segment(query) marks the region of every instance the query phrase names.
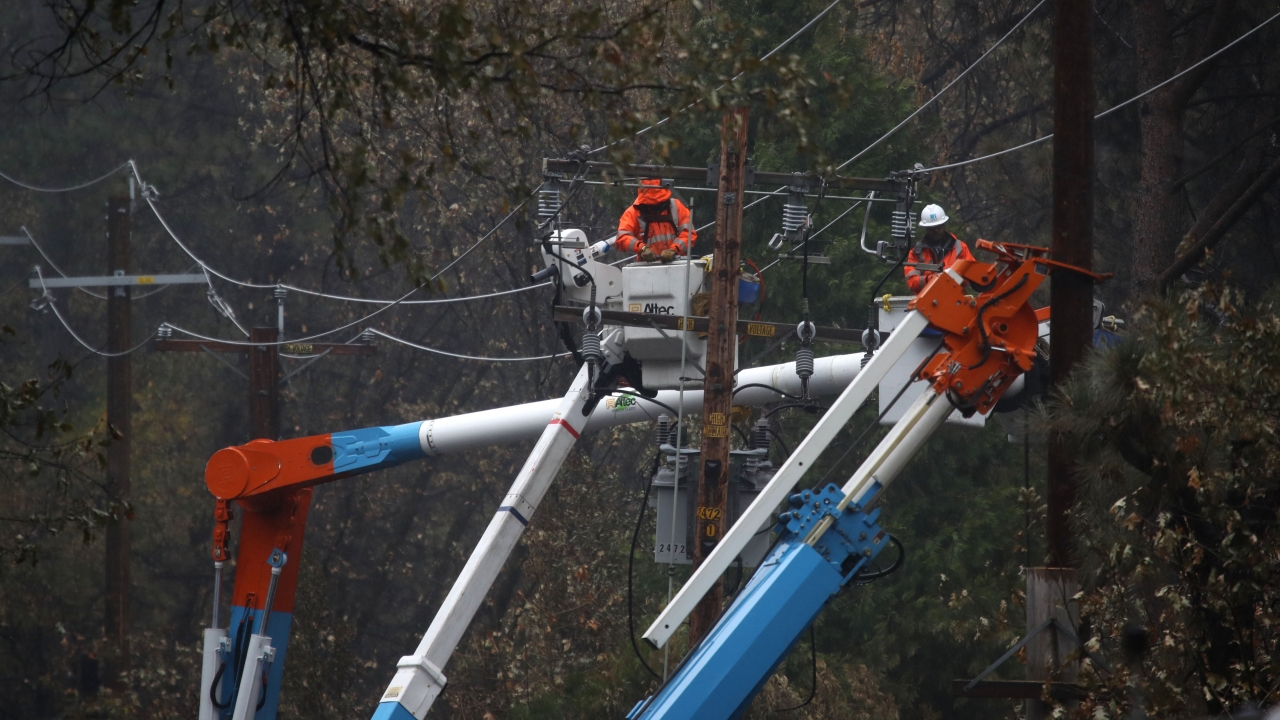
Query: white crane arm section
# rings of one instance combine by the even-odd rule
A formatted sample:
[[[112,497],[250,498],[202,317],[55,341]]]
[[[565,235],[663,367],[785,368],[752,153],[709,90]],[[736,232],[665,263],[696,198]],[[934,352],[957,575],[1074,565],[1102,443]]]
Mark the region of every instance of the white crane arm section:
[[[915,339],[928,325],[927,318],[914,310],[906,316],[885,343],[827,411],[765,487],[643,635],[644,639],[658,647],[664,646],[710,588],[730,566],[759,528],[770,521],[776,510],[892,367],[907,351]]]

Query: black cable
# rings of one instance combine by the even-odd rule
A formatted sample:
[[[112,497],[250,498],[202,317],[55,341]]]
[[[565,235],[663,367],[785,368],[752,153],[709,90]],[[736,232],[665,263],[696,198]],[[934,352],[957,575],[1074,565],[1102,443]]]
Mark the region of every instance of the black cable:
[[[788,409],[796,408],[813,409],[827,411],[829,408],[813,402],[803,403],[790,403],[781,405],[774,408],[763,415],[761,419],[767,419],[777,412]]]
[[[803,244],[804,248],[804,253],[802,261],[802,300],[805,312],[804,321],[808,322],[808,288],[807,277],[809,265],[809,259],[810,249],[807,244],[809,239],[808,229],[806,227]],[[814,211],[810,215],[815,217],[819,209],[827,187],[825,179],[819,178],[820,183],[820,188],[818,197],[815,203]]]
[[[905,560],[905,549],[900,540],[891,534],[888,539],[898,548],[898,556],[895,561],[889,568],[872,573],[861,573],[855,576],[852,580],[857,583],[864,584],[877,580],[892,574],[901,568]]]
[[[910,252],[904,254],[885,274],[874,287],[871,293],[866,326],[874,333],[878,333],[878,318],[875,307],[876,298],[882,286],[888,279],[905,261]]]
[[[732,590],[727,592],[723,604],[726,609],[731,604],[737,593],[741,588],[743,584],[744,572],[744,566],[740,554],[735,560],[737,572],[735,583]]]
[[[662,677],[648,666],[639,649],[634,629],[633,594],[633,578],[634,554],[639,534],[647,507],[652,485],[652,478],[658,471],[660,459],[660,453],[655,451],[652,469],[645,491],[644,498],[641,504],[630,548],[627,581],[627,610],[628,632],[632,647],[638,660],[642,665],[655,679],[662,681]]]
[[[983,355],[980,361],[966,369],[971,370],[978,368],[988,360],[991,350],[989,339],[983,321],[984,314],[992,305],[1008,297],[1018,291],[1028,280],[1029,275],[1024,274],[1012,288],[986,301],[978,311],[977,316],[977,324],[983,345]]]
[[[749,447],[751,442],[747,434],[737,425],[732,425],[733,429],[737,432],[741,440]]]
[[[774,437],[782,448],[788,458],[792,453],[781,436],[771,428],[766,428],[769,433]]]
[[[927,356],[922,361],[908,378],[902,387],[873,423],[869,424],[854,442],[850,444],[846,450],[821,479],[817,486],[821,487],[840,464],[880,422],[894,406],[902,396],[908,387],[914,383],[914,379],[922,371],[925,366],[936,354],[943,345],[939,345]]]
[[[242,676],[248,652],[249,638],[245,634],[246,626],[251,628],[253,620],[253,614],[252,609],[246,608],[246,612],[241,618],[237,630],[235,644],[233,645],[234,675],[233,685],[235,691],[227,702],[234,703],[238,695],[239,685],[239,680]]]
[[[673,414],[673,419],[678,417],[682,414],[674,408],[653,398],[649,398],[631,389],[620,388],[612,391],[610,394],[619,393],[642,399],[665,409]]]
[[[762,383],[749,383],[736,387],[732,392],[734,397],[739,391],[756,387],[766,389],[788,398],[799,400],[803,400],[802,397],[787,393],[776,387]]]
[[[230,700],[220,703],[217,698],[217,691],[219,683],[225,672],[227,664],[224,660],[221,664],[213,679],[210,689],[210,699],[211,703],[215,708],[222,709],[228,708],[231,704]]]
[[[816,691],[818,680],[816,662],[816,634],[814,630],[814,624],[810,623],[810,629],[811,662],[812,666],[811,689],[808,698],[796,706],[782,709],[776,712],[790,712],[804,707],[812,702],[816,695]]]
[[[563,262],[570,267],[582,272],[588,279],[595,289],[596,283],[592,274],[583,267],[579,266],[565,258],[557,252],[550,249],[550,243],[545,239],[542,244],[543,251],[547,254]],[[559,275],[560,281],[563,282],[563,275]]]

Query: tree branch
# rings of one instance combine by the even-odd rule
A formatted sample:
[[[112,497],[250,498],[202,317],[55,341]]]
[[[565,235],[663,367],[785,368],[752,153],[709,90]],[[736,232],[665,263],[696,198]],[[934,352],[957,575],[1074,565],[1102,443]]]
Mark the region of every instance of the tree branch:
[[[1206,250],[1216,245],[1253,204],[1259,199],[1280,176],[1280,158],[1277,158],[1212,224],[1201,236],[1196,230],[1209,222],[1210,214],[1206,213],[1185,237],[1182,244],[1187,249],[1158,277],[1158,284],[1163,290],[1174,279],[1180,276],[1201,259]]]

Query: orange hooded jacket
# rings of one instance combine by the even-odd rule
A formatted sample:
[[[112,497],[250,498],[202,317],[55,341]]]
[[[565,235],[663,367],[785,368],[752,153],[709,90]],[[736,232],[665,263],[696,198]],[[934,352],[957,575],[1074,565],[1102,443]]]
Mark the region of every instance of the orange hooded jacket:
[[[661,187],[661,181],[656,179],[643,179],[636,200],[621,216],[614,246],[623,251],[639,253],[647,246],[657,252],[672,249],[681,255],[686,255],[697,235],[692,226],[691,212],[679,199],[673,198],[670,190]]]
[[[906,262],[913,263],[940,264],[944,270],[960,259],[975,260],[966,244],[951,233],[947,233],[950,238],[940,253],[922,242],[911,249]],[[903,268],[907,285],[913,294],[918,294],[934,278],[935,272],[908,266]]]

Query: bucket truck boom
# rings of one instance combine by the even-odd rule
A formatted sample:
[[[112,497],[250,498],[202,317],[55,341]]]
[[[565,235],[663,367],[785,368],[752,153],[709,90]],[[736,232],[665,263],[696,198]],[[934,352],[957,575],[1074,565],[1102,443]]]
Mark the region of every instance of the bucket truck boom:
[[[290,629],[307,514],[314,486],[348,477],[386,469],[415,460],[537,439],[555,431],[550,449],[541,442],[519,476],[424,641],[421,656],[440,671],[474,612],[463,604],[481,600],[514,541],[529,516],[568,452],[570,432],[584,433],[653,419],[667,407],[680,403],[678,391],[660,391],[654,401],[629,394],[596,404],[589,415],[581,415],[585,384],[580,373],[565,399],[541,401],[407,424],[357,429],[278,441],[260,440],[217,451],[206,465],[206,485],[216,499],[213,557],[215,572],[213,621],[204,632],[204,655],[200,692],[200,720],[247,718],[271,720],[275,717]],[[793,394],[800,390],[793,363],[741,370],[735,404],[757,407],[783,398],[771,388]],[[808,387],[815,397],[841,392],[859,372],[862,353],[819,358]],[[223,566],[227,559],[233,507],[241,509],[241,531],[236,553],[236,573],[229,625],[222,625],[218,604]],[[701,389],[684,392],[685,407],[701,406]],[[418,664],[419,671],[442,686],[443,674],[434,677],[426,665]],[[390,687],[417,687],[396,680]],[[566,415],[565,403],[576,397]],[[571,418],[557,426],[556,418]]]
[[[886,544],[887,535],[879,524],[879,510],[869,508],[956,407],[967,414],[989,411],[1018,376],[1032,368],[1038,321],[1028,300],[1052,267],[1085,272],[1049,259],[1045,249],[978,240],[977,247],[997,254],[996,264],[962,260],[937,275],[912,303],[910,313],[860,376],[850,385],[643,636],[656,647],[665,645],[707,590],[718,580],[755,531],[787,501],[777,521],[778,544],[704,639],[689,652],[673,676],[654,695],[638,703],[627,716],[629,720],[726,720],[742,716],[753,698],[828,601],[863,572]],[[938,351],[921,365],[915,376],[930,383],[843,487],[833,485],[792,494],[795,485],[864,400],[880,377],[927,325],[942,331],[944,340]],[[965,294],[964,281],[990,288],[975,297]]]

